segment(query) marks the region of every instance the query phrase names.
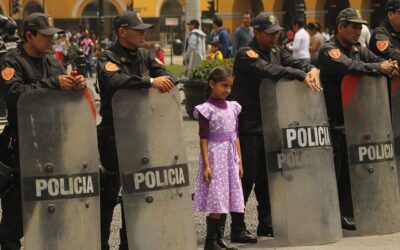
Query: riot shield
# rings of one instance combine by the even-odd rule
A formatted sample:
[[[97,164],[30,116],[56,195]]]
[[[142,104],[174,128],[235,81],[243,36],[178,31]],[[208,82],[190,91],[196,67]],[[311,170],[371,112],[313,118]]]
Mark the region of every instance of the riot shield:
[[[392,78],[391,85],[391,112],[392,124],[394,140],[394,146],[395,154],[394,154],[396,162],[397,168],[397,172],[399,172],[400,164],[400,87],[400,76],[393,79]],[[399,176],[399,186],[400,184],[400,174]]]
[[[348,75],[342,81],[342,97],[349,165],[354,215],[357,229],[361,234],[368,235],[393,233],[400,231],[400,219],[398,215],[400,210],[400,201],[398,184],[397,169],[394,157],[393,138],[389,107],[387,81],[385,77],[376,77]]]
[[[188,169],[186,157],[184,140],[182,132],[183,128],[179,93],[176,87],[168,93],[160,94],[156,89],[144,90],[128,90],[124,89],[117,91],[112,100],[115,134],[118,155],[119,167],[123,192],[123,201],[129,248],[131,249],[152,250],[161,248],[165,250],[177,250],[196,249],[194,229],[194,216],[192,211]]]
[[[260,98],[265,148],[267,159],[267,164],[269,188],[274,236],[282,245],[315,245],[331,243],[340,240],[342,236],[338,198],[333,159],[333,155],[323,94],[309,90],[304,84],[294,80],[281,80],[277,83],[266,78],[260,85]]]
[[[99,187],[99,159],[97,145],[95,119],[84,91],[59,91],[42,89],[28,91],[21,96],[18,101],[18,124],[20,159],[23,217],[25,244],[28,248],[41,250],[46,249],[82,249],[100,249],[100,210]]]

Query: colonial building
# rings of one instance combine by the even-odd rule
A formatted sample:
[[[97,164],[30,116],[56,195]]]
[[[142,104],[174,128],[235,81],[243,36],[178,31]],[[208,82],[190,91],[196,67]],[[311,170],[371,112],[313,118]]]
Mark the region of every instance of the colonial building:
[[[373,28],[381,22],[384,6],[387,0],[214,0],[214,10],[210,10],[210,0],[199,0],[201,7],[204,24],[209,23],[213,11],[223,18],[225,27],[232,31],[241,23],[241,15],[242,11],[249,9],[256,13],[264,11],[275,13],[284,27],[289,28],[293,19],[299,17],[305,17],[307,22],[318,22],[324,27],[334,28],[337,13],[344,8],[349,7],[360,9],[364,17],[368,20]],[[185,19],[186,0],[104,0],[105,27],[103,33],[112,33],[112,18],[119,12],[125,10],[133,3],[135,9],[139,11],[142,18],[147,22],[154,24],[155,28],[148,32],[148,40],[165,42],[175,36],[183,37],[185,29]],[[17,20],[21,20],[25,16],[33,12],[46,12],[55,18],[55,24],[62,28],[70,30],[87,29],[94,33],[98,32],[98,0],[0,0],[0,13],[11,16]],[[178,25],[167,25],[166,18],[174,18]],[[17,3],[20,8],[15,8]]]

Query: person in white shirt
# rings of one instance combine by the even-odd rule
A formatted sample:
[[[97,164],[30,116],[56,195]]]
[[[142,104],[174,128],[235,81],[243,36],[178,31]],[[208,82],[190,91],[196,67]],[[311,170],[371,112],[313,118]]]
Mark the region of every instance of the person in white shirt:
[[[362,27],[361,34],[358,40],[363,47],[369,47],[369,42],[371,37],[371,33],[367,25],[363,24],[362,23]]]
[[[292,47],[293,54],[293,58],[301,60],[305,62],[310,63],[310,54],[309,50],[310,42],[310,37],[308,33],[304,28],[304,19],[298,19],[293,22],[293,30],[295,33],[294,39]]]

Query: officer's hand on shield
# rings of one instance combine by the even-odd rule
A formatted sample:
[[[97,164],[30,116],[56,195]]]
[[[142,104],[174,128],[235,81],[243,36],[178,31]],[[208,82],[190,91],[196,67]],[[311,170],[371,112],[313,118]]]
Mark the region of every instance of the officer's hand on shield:
[[[397,62],[395,61],[387,60],[389,61],[385,61],[381,64],[380,71],[381,73],[386,75],[390,77],[393,76],[398,69]]]
[[[174,85],[172,81],[169,76],[161,76],[159,77],[153,78],[153,80],[151,84],[153,88],[154,88],[158,90],[162,93],[169,92],[174,86]]]
[[[204,181],[208,183],[211,181],[211,168],[207,166],[207,167],[204,168],[203,177]]]
[[[317,68],[313,67],[307,74],[311,77],[310,78],[312,85],[312,90],[320,91],[323,90],[320,84],[320,72]]]
[[[80,75],[79,75],[75,77],[75,82],[74,89],[77,90],[83,89],[86,88],[86,80],[84,76]]]
[[[317,83],[314,78],[313,80],[311,77],[313,77],[309,74],[307,74],[306,77],[303,82],[313,91],[321,91],[322,89],[320,85],[319,86],[319,82]],[[319,80],[319,77],[318,78]]]
[[[75,81],[74,77],[67,75],[61,75],[59,76],[58,76],[60,88],[62,90],[72,90],[75,85]]]

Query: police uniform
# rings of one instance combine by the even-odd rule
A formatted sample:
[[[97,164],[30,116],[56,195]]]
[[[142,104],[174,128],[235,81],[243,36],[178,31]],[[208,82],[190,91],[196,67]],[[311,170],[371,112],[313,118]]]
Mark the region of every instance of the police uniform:
[[[22,43],[15,49],[13,49],[5,54],[0,65],[1,71],[0,84],[4,86],[6,90],[7,117],[8,123],[1,136],[3,147],[1,148],[2,152],[1,159],[3,163],[18,171],[19,167],[18,136],[17,109],[17,103],[19,96],[28,90],[41,88],[58,89],[60,88],[58,76],[64,74],[63,69],[59,61],[54,58],[52,54],[48,54],[37,58],[29,56],[25,50]],[[20,239],[23,235],[21,197],[20,182],[18,172],[15,172],[13,183],[7,190],[5,194],[1,194],[2,218],[0,226],[0,243],[1,249],[20,249]],[[23,25],[23,30],[37,31],[41,33],[50,35],[62,31],[54,27],[51,18],[45,14],[39,13],[34,13],[25,19]]]
[[[98,127],[98,137],[100,157],[104,170],[101,176],[101,223],[102,249],[109,249],[108,242],[110,231],[110,226],[114,208],[118,202],[118,195],[120,188],[120,183],[118,169],[118,161],[116,147],[111,103],[112,97],[117,90],[122,88],[141,89],[146,89],[151,88],[152,78],[163,76],[169,76],[173,82],[176,82],[174,76],[165,69],[165,66],[146,49],[138,48],[133,50],[124,47],[117,41],[110,49],[105,51],[99,55],[97,68],[101,102],[100,114],[102,117],[102,121]],[[136,12],[127,11],[121,13],[115,18],[114,23],[115,30],[121,27],[130,27],[136,29],[147,29],[154,26],[143,23],[139,16]],[[128,249],[124,221],[123,217],[123,226],[120,232],[121,240],[121,244],[120,249]]]
[[[260,84],[265,78],[273,79],[277,81],[282,78],[295,79],[303,82],[306,77],[307,73],[313,66],[295,59],[285,50],[277,46],[268,50],[262,50],[256,39],[255,37],[248,45],[241,48],[238,53],[235,60],[233,71],[235,78],[232,93],[232,97],[240,103],[242,107],[242,111],[239,117],[239,136],[241,145],[244,170],[242,181],[245,202],[247,202],[249,196],[254,186],[256,196],[258,204],[258,215],[259,225],[257,231],[257,235],[272,235],[271,212],[269,197],[265,154],[263,136],[259,90]],[[255,242],[256,239],[250,241],[250,235],[246,231],[243,214],[236,213],[232,213],[232,233],[231,237],[233,242]],[[271,33],[282,30],[275,16],[261,13],[254,20],[254,29],[262,32]]]
[[[334,158],[336,174],[338,181],[338,187],[340,206],[342,218],[342,227],[348,229],[355,229],[353,224],[347,221],[345,217],[353,217],[352,203],[346,142],[346,138],[344,132],[344,123],[342,103],[341,86],[342,80],[346,74],[357,74],[375,76],[380,75],[380,68],[384,59],[372,53],[369,49],[362,46],[358,43],[349,47],[343,47],[339,42],[336,35],[332,40],[324,44],[321,48],[318,57],[318,66],[320,69],[320,78],[323,86],[326,105],[331,131],[332,142],[334,151]],[[349,8],[340,12],[337,18],[337,24],[342,21],[365,24],[368,23],[360,17],[359,12],[354,9]]]
[[[388,60],[389,59],[396,60],[400,62],[400,32],[396,31],[389,22],[387,19],[382,26],[376,28],[372,33],[369,45],[372,52],[381,57]],[[388,13],[390,11],[396,11],[400,10],[400,1],[396,0],[394,1],[392,0],[387,3],[385,13]]]

